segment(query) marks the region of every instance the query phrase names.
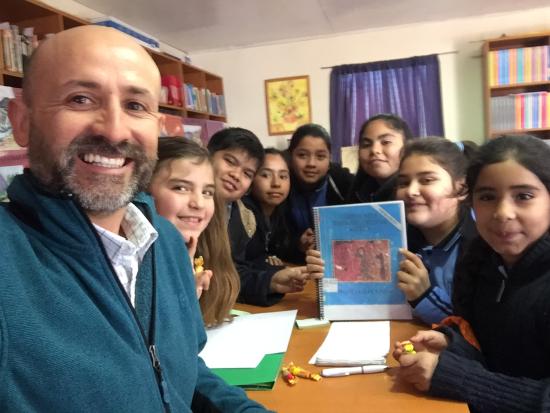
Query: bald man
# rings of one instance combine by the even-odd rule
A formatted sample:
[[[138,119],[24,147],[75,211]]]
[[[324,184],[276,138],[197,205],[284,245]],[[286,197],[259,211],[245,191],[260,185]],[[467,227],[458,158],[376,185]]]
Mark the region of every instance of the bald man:
[[[155,163],[161,116],[158,112],[160,74],[147,52],[130,38],[114,30],[96,26],[86,26],[64,31],[43,42],[34,54],[23,84],[23,102],[10,102],[9,116],[17,143],[28,148],[30,169],[14,180],[8,190],[10,202],[0,207],[0,228],[2,243],[0,250],[0,412],[187,412],[191,411],[264,412],[263,407],[248,399],[242,390],[229,386],[210,372],[198,355],[206,340],[187,251],[178,231],[155,213],[151,200],[139,191],[146,187]]]

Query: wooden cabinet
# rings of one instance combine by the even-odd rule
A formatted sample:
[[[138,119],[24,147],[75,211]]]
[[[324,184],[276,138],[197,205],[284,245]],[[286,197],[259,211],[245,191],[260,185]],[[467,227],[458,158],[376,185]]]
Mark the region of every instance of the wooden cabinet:
[[[545,32],[519,36],[506,36],[486,41],[483,46],[484,70],[484,103],[486,127],[486,138],[492,138],[504,134],[515,134],[528,133],[544,139],[550,139],[550,32]]]
[[[191,65],[182,62],[178,59],[163,53],[147,49],[158,67],[162,76],[174,76],[182,86],[180,92],[184,100],[181,106],[161,104],[159,110],[178,116],[226,122],[223,86],[222,78]],[[21,30],[26,27],[34,27],[34,32],[40,41],[47,34],[59,32],[66,29],[90,23],[87,21],[55,9],[35,0],[0,0],[0,22],[6,22],[17,25]],[[0,38],[0,85],[16,87],[21,87],[23,74],[6,68],[3,64],[2,47]],[[189,85],[204,94],[204,106],[201,110],[189,108],[193,102],[185,101],[185,84]],[[206,99],[213,96],[222,103],[223,110],[215,110],[218,105],[208,105]]]
[[[0,22],[7,22],[18,26],[21,30],[26,27],[33,27],[36,34],[40,40],[47,34],[59,32],[63,30],[88,23],[85,20],[57,10],[34,0],[2,0],[0,3]],[[0,84],[15,87],[20,87],[23,75],[21,72],[10,70],[3,65],[3,48],[1,45],[2,55],[0,55]]]

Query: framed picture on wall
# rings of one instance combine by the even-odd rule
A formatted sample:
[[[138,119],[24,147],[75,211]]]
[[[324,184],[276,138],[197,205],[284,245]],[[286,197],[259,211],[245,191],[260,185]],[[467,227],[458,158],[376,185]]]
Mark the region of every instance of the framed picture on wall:
[[[301,76],[271,79],[265,80],[265,91],[268,127],[269,135],[274,135],[291,134],[298,127],[304,124],[311,122],[311,117],[309,83],[309,76]]]
[[[28,162],[25,149],[18,146],[14,139],[10,122],[8,118],[8,104],[11,99],[21,99],[21,89],[14,88],[6,86],[0,86],[0,202],[7,202],[7,195],[6,190],[13,177],[23,172],[23,168],[28,165]]]
[[[22,99],[22,90],[20,89],[0,85],[0,166],[17,164],[20,161],[24,161],[26,158],[26,149],[22,148],[15,142],[10,122],[8,116],[8,104],[10,100],[14,99],[18,100]]]

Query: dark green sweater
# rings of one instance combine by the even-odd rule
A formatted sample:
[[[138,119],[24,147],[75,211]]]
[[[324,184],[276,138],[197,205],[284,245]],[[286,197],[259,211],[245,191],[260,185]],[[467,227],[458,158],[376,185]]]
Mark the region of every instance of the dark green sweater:
[[[443,329],[452,339],[449,348],[442,353],[432,379],[430,394],[461,400],[468,403],[472,412],[526,413],[531,412],[550,412],[550,236],[545,235],[528,250],[512,269],[505,270],[499,258],[484,241],[480,239],[472,244],[459,267],[455,279],[455,309],[470,322],[481,347],[481,352],[477,351],[452,329]]]

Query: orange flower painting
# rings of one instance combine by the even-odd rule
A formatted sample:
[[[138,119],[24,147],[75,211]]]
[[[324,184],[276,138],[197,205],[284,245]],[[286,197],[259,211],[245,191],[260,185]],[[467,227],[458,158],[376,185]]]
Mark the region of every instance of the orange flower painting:
[[[268,124],[269,135],[291,134],[298,127],[304,124],[311,123],[309,85],[309,76],[298,76],[265,80],[265,88]]]

